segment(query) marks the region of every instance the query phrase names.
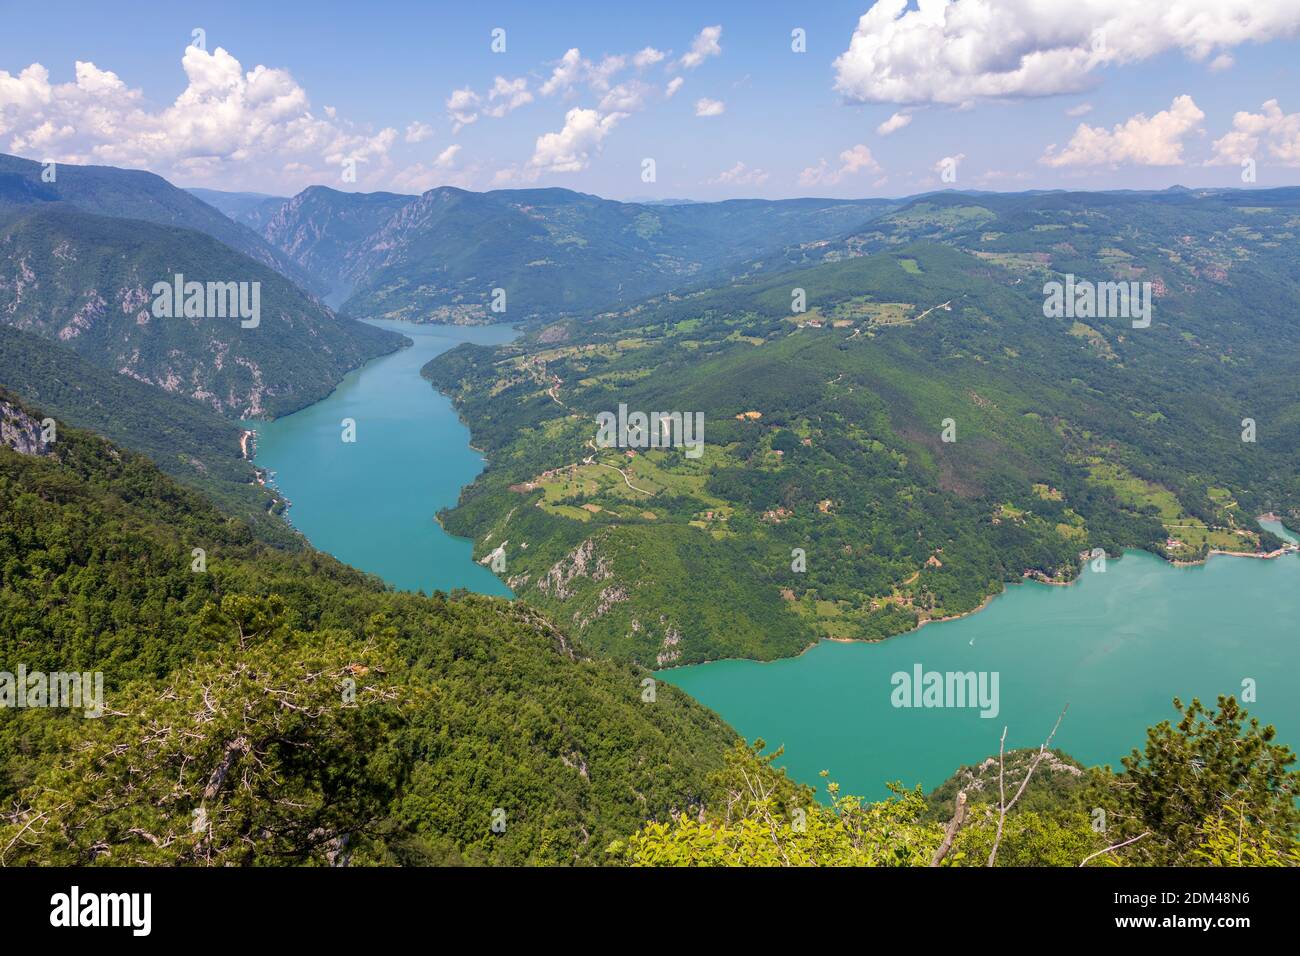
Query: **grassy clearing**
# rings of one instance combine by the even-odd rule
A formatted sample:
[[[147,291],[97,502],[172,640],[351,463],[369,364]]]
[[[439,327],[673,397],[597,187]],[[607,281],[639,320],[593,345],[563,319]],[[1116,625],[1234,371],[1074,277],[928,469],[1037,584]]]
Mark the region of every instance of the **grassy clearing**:
[[[1224,526],[1211,526],[1186,512],[1172,492],[1158,485],[1135,476],[1119,465],[1100,461],[1090,463],[1089,472],[1092,480],[1112,488],[1124,506],[1136,511],[1154,508],[1157,516],[1165,528],[1170,542],[1166,549],[1170,557],[1177,560],[1192,559],[1202,548],[1231,551],[1254,551],[1258,542],[1258,536],[1252,531]]]

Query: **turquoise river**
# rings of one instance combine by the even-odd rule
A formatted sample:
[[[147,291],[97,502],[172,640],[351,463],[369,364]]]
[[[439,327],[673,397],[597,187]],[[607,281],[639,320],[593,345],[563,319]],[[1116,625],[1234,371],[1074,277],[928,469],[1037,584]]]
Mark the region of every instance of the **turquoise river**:
[[[1068,704],[1055,744],[1086,763],[1112,763],[1142,743],[1146,726],[1172,716],[1171,698],[1253,692],[1252,713],[1277,726],[1282,740],[1297,749],[1300,737],[1300,555],[1267,560],[1217,556],[1201,567],[1174,567],[1144,552],[1132,552],[1066,587],[1029,583],[1013,586],[978,613],[877,644],[823,642],[796,658],[769,663],[723,661],[664,671],[661,675],[722,715],[740,734],[786,747],[782,762],[796,779],[819,786],[821,769],[850,792],[879,797],[890,779],[932,788],[959,766],[995,754],[1005,725],[1008,747],[1037,746]],[[449,401],[418,375],[425,361],[465,340],[485,344],[508,341],[515,333],[508,327],[447,327],[376,321],[415,340],[414,346],[375,360],[348,376],[328,398],[289,417],[257,425],[257,459],[292,503],[290,518],[315,546],[404,590],[464,589],[499,595],[510,593],[496,577],[471,561],[471,543],[445,534],[434,519],[484,467]],[[997,674],[997,715],[983,718],[973,707],[896,707],[893,674],[925,671]],[[356,422],[356,442],[341,441],[345,417]]]
[[[256,464],[273,472],[275,486],[290,500],[289,519],[316,547],[403,590],[448,590],[461,587],[488,594],[507,595],[509,589],[488,570],[471,561],[472,542],[447,535],[436,521],[436,512],[456,503],[461,489],[476,477],[484,465],[483,457],[469,446],[470,435],[449,401],[419,375],[421,367],[435,356],[465,341],[484,344],[506,343],[517,334],[511,326],[439,326],[374,320],[373,325],[399,332],[415,342],[413,346],[376,359],[348,375],[328,398],[284,418],[256,424]],[[355,442],[344,442],[344,419],[355,421]]]

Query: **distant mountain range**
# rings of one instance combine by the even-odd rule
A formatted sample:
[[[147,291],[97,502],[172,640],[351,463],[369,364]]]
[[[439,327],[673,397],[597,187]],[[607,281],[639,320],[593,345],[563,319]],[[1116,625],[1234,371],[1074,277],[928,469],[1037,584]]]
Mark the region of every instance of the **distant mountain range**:
[[[971,612],[1009,583],[1027,578],[1062,583],[1078,576],[1081,556],[1141,547],[1177,562],[1203,561],[1210,552],[1273,553],[1283,544],[1254,520],[1266,511],[1300,524],[1300,253],[1300,188],[1256,191],[1176,190],[1156,193],[934,194],[917,198],[836,239],[784,249],[752,277],[706,290],[676,292],[599,316],[556,320],[503,347],[461,346],[433,359],[423,373],[455,402],[490,464],[441,520],[450,532],[475,539],[478,559],[500,550],[511,590],[603,653],[659,667],[736,657],[765,659],[796,654],[819,637],[879,640],[929,621]],[[621,408],[703,415],[703,456],[633,445],[597,447],[597,416]],[[1135,286],[1147,316],[1082,307],[1057,315],[1047,308],[1051,284]]]
[[[91,429],[153,459],[166,473],[208,493],[225,511],[245,519],[262,539],[282,544],[297,543],[297,535],[275,515],[282,502],[260,483],[242,445],[237,418],[282,416],[326,396],[349,370],[404,343],[401,336],[334,315],[311,291],[326,288],[253,231],[198,198],[149,173],[105,167],[54,166],[0,154],[0,387],[7,387],[71,424]],[[155,313],[159,283],[174,285],[176,276],[204,285],[203,308],[192,315]],[[257,324],[208,308],[208,288],[256,291]],[[220,194],[248,213],[263,197]]]
[[[256,481],[254,465],[242,455],[239,426],[204,404],[104,368],[61,345],[34,334],[0,324],[0,376],[3,386],[21,395],[45,412],[72,426],[87,429],[150,457],[160,470],[207,493],[224,510],[245,520],[266,540],[282,543],[294,542],[296,536],[278,515],[279,501],[274,493]]]
[[[203,201],[152,173],[104,166],[57,165],[53,170],[53,182],[44,181],[42,164],[10,155],[0,154],[0,212],[9,207],[62,202],[89,213],[191,229],[208,235],[235,250],[275,270],[310,292],[320,293],[324,291],[308,273],[248,227],[221,214]]]
[[[198,193],[240,223],[259,230],[261,237],[334,292],[330,301],[348,315],[452,323],[528,320],[613,307],[684,286],[723,281],[784,248],[823,241],[860,227],[900,204],[893,200],[739,200],[709,203],[621,203],[563,189],[502,190],[479,193],[444,186],[416,196],[387,193],[347,193],[315,185],[289,200],[256,199],[245,194]],[[505,290],[505,312],[490,310],[495,289]]]
[[[323,398],[348,370],[401,344],[400,336],[338,317],[278,273],[201,232],[137,220],[90,214],[64,203],[39,203],[0,211],[0,321],[58,341],[101,367],[197,400],[228,416],[242,417],[278,416]],[[188,281],[258,283],[261,317],[257,328],[244,328],[238,318],[154,316],[152,290],[157,282],[171,282],[178,273]]]

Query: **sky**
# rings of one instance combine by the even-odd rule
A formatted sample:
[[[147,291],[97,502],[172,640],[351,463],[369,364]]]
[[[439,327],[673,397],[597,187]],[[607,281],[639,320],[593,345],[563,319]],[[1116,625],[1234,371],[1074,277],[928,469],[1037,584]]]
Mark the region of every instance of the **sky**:
[[[1300,0],[869,0],[800,2],[393,2],[161,3],[0,2],[0,150],[42,162],[103,164],[151,170],[182,186],[291,195],[314,183],[347,190],[417,193],[443,184],[473,189],[561,186],[618,200],[901,196],[942,188],[999,190],[1206,187],[1266,188],[1300,183]]]

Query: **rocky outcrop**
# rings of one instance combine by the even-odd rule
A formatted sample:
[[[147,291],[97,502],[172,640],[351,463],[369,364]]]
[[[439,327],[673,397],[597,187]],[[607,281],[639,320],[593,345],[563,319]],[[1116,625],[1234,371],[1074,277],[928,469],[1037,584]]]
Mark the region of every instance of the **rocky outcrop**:
[[[42,456],[49,453],[50,447],[43,436],[43,423],[15,404],[0,397],[0,445],[26,455]]]
[[[543,578],[539,579],[536,586],[539,591],[558,600],[565,600],[573,596],[576,591],[570,586],[577,578],[587,578],[594,582],[609,579],[613,575],[606,558],[597,552],[594,540],[589,538],[552,566]]]

